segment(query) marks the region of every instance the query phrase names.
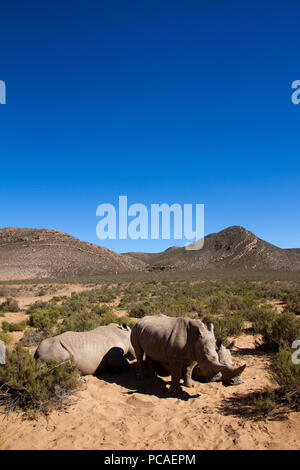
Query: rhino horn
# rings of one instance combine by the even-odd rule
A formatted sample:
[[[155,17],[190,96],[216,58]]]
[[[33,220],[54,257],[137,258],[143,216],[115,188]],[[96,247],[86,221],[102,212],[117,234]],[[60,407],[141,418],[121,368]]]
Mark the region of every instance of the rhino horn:
[[[243,372],[246,367],[246,364],[243,365],[238,367],[232,367],[222,364],[219,362],[215,362],[211,364],[217,373],[221,371],[223,378],[228,379],[230,379],[239,375]]]
[[[244,370],[245,370],[246,366],[246,364],[243,365],[235,368],[233,368],[231,376],[231,378],[241,375]]]
[[[244,370],[246,366],[246,364],[243,365],[238,367],[234,367],[230,366],[226,367],[221,373],[222,373],[222,379],[224,383],[226,383],[230,384],[233,378],[240,376]]]

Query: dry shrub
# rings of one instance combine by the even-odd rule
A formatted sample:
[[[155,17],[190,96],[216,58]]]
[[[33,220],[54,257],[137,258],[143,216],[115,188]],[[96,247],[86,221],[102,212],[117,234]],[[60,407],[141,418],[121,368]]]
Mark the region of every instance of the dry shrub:
[[[41,413],[48,414],[53,408],[60,409],[66,405],[68,395],[80,387],[80,377],[77,369],[73,362],[69,360],[60,364],[55,361],[43,362],[30,355],[28,351],[18,344],[13,350],[7,352],[5,365],[0,365],[0,404],[4,406],[7,413],[11,411],[20,410],[24,411],[28,417],[35,417],[37,413]]]
[[[2,328],[4,332],[17,332],[24,331],[27,326],[27,320],[24,320],[17,323],[10,323],[6,321],[3,321],[2,324]]]
[[[4,312],[2,313],[9,312],[18,312],[19,310],[18,302],[14,299],[10,297],[8,297],[0,306],[0,312]]]

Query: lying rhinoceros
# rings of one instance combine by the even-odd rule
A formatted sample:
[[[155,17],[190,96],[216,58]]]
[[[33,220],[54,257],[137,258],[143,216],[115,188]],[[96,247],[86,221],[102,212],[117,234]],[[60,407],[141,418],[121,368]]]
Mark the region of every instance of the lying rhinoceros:
[[[229,378],[225,376],[226,377],[222,377],[221,371],[216,374],[215,375],[214,371],[205,364],[201,362],[197,364],[193,370],[192,376],[195,380],[201,378],[207,381],[219,381],[221,380],[228,385],[234,385],[243,383],[242,378],[238,375]],[[233,362],[230,350],[233,347],[234,343],[232,343],[226,347],[221,344],[220,348],[217,350],[219,362],[228,366],[234,368],[235,366]]]
[[[180,390],[180,380],[183,376],[185,386],[192,386],[192,372],[197,363],[204,367],[208,368],[213,372],[213,376],[220,372],[225,381],[229,381],[233,377],[241,374],[246,365],[236,368],[220,363],[216,348],[216,342],[212,324],[209,329],[200,321],[187,318],[175,318],[162,315],[148,316],[142,318],[133,328],[131,334],[131,341],[136,354],[139,373],[142,378],[147,371],[146,367],[143,361],[143,354],[146,353],[146,357],[151,360],[158,362],[171,372],[172,379],[170,391],[176,391]]]
[[[52,359],[62,362],[72,357],[82,375],[97,374],[104,372],[106,370],[114,370],[121,371],[129,369],[129,364],[125,356],[135,357],[133,349],[131,345],[130,338],[131,331],[128,326],[112,323],[106,326],[100,326],[93,330],[86,332],[76,332],[70,331],[54,337],[43,340],[38,347],[35,353],[35,358],[39,358],[45,361]]]

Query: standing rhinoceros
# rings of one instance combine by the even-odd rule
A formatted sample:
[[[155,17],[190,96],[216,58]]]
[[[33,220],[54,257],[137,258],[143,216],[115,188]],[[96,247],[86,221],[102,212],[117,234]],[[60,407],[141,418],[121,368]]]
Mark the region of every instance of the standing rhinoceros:
[[[203,378],[207,381],[217,381],[222,380],[225,384],[230,385],[234,385],[244,383],[239,374],[235,376],[229,377],[222,377],[222,372],[215,374],[213,369],[207,367],[207,364],[200,362],[195,367],[193,370],[192,377],[195,379]],[[219,362],[232,368],[236,367],[233,362],[230,350],[233,346],[234,342],[226,347],[222,344],[217,351],[219,360]]]
[[[134,357],[134,352],[130,340],[130,335],[131,331],[128,326],[112,323],[106,326],[100,326],[93,330],[86,332],[76,332],[70,331],[54,337],[43,340],[38,347],[35,353],[35,357],[46,361],[52,359],[62,362],[72,357],[82,375],[97,374],[109,369],[120,371],[129,369],[129,364],[125,356],[128,355]]]
[[[231,367],[220,363],[216,349],[216,342],[212,324],[209,329],[200,321],[187,318],[175,318],[162,315],[148,316],[142,318],[133,328],[131,334],[131,341],[136,354],[139,373],[142,378],[145,375],[146,369],[143,359],[143,354],[146,353],[146,357],[163,365],[171,373],[172,379],[170,391],[176,391],[180,390],[180,380],[183,376],[185,386],[192,386],[192,373],[194,368],[198,363],[211,369],[214,375],[221,371],[223,377],[228,381],[232,377],[240,374],[244,370],[245,365],[238,368]]]

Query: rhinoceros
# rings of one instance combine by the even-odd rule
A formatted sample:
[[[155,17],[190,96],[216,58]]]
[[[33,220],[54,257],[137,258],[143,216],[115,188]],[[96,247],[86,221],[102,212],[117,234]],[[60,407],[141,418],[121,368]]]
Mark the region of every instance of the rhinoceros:
[[[2,365],[6,363],[6,349],[5,344],[4,342],[0,340],[0,364],[2,364]]]
[[[192,378],[198,380],[205,380],[206,382],[213,381],[213,382],[222,381],[226,385],[235,385],[243,383],[243,381],[240,375],[238,375],[231,377],[222,377],[221,371],[214,375],[214,371],[205,362],[201,361],[195,364],[195,366],[192,372]],[[155,361],[150,357],[146,354],[145,361],[145,365],[147,369],[147,373],[150,375],[154,375],[156,373],[161,376],[167,376],[171,373],[168,369],[168,364]],[[225,347],[222,343],[217,351],[220,364],[224,364],[230,367],[235,367],[232,358],[230,351],[232,345]]]
[[[98,374],[107,370],[126,371],[129,367],[129,363],[125,356],[134,358],[135,356],[130,340],[131,329],[128,326],[112,323],[106,326],[100,326],[93,330],[85,332],[76,332],[70,331],[54,337],[43,340],[38,347],[34,356],[45,361],[52,359],[62,362],[72,357],[82,375]]]
[[[216,374],[204,363],[200,362],[195,367],[193,370],[192,377],[195,379],[203,378],[207,381],[218,381],[222,380],[225,384],[230,385],[234,385],[243,383],[242,378],[238,375],[231,377],[222,377],[221,371]],[[230,367],[235,367],[232,358],[230,350],[233,346],[234,342],[226,347],[222,344],[217,351],[219,360],[219,362],[226,365]]]
[[[194,367],[198,364],[210,370],[215,375],[220,372],[225,381],[229,381],[233,377],[241,374],[246,365],[237,368],[223,364],[219,360],[216,348],[216,342],[212,324],[208,329],[201,321],[188,318],[178,318],[170,317],[162,314],[160,315],[143,317],[132,329],[131,336],[131,341],[136,354],[139,376],[144,377],[148,372],[143,360],[143,355],[145,352],[147,360],[158,362],[166,369],[170,371],[172,378],[170,391],[177,392],[181,390],[180,383],[180,379],[183,378],[185,386],[193,386],[192,375]]]

